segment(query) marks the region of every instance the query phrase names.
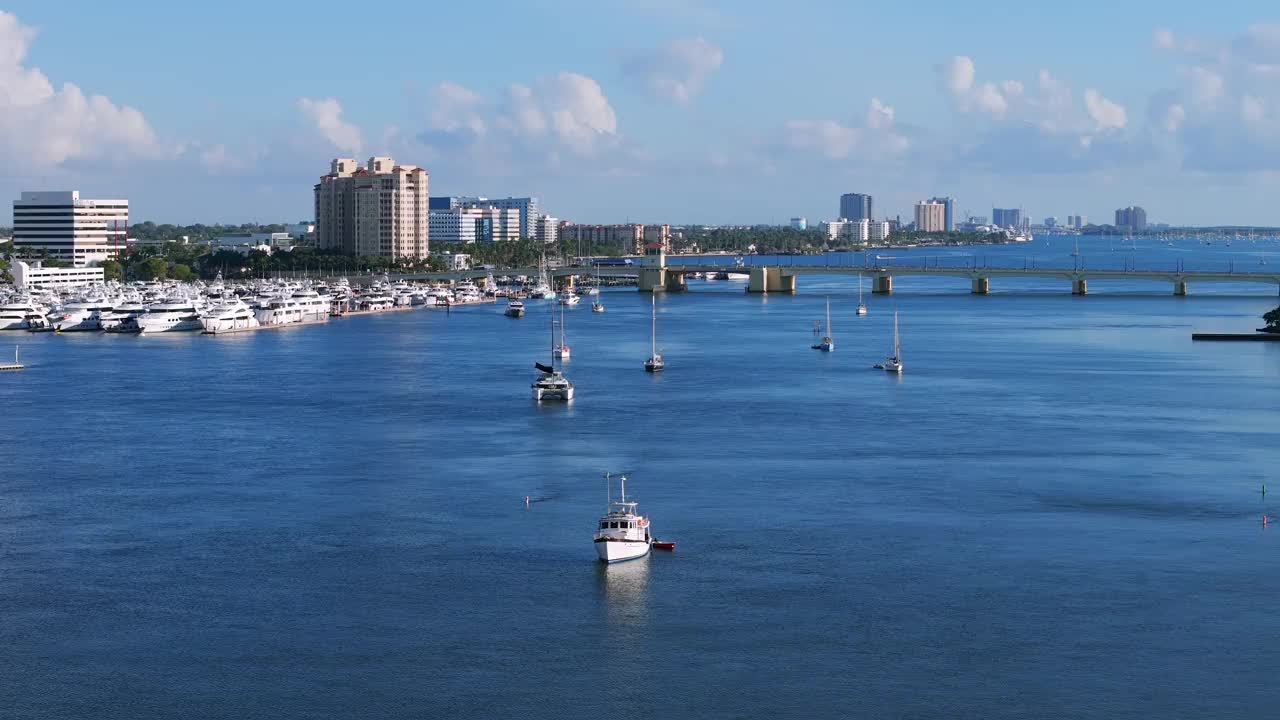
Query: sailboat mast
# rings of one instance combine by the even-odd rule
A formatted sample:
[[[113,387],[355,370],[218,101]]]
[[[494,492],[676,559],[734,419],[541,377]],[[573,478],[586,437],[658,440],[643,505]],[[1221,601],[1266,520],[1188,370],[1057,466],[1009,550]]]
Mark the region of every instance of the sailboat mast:
[[[900,343],[898,321],[898,315],[895,310],[894,323],[894,357],[900,360],[901,358]]]
[[[831,325],[830,302],[828,297],[826,301],[826,335],[829,337],[833,337]]]
[[[625,475],[620,475],[621,502],[626,504],[625,485]]]
[[[656,297],[651,293],[651,356],[656,355]]]

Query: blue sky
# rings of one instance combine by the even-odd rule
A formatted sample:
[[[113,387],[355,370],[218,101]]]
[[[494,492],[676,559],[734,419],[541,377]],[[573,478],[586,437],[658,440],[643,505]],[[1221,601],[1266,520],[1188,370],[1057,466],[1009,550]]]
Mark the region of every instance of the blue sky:
[[[840,192],[871,192],[879,214],[908,215],[915,199],[952,194],[961,209],[988,216],[991,206],[1023,206],[1037,218],[1079,213],[1104,221],[1116,206],[1142,204],[1154,222],[1280,224],[1270,202],[1280,183],[1280,12],[1263,3],[1127,3],[1083,1],[1046,8],[1028,2],[715,2],[647,0],[492,2],[484,5],[386,0],[371,10],[349,2],[274,3],[234,0],[218,3],[7,2],[0,17],[0,150],[11,169],[0,182],[11,198],[23,189],[80,189],[88,196],[130,198],[135,221],[277,221],[311,216],[311,185],[333,156],[385,154],[429,168],[433,194],[539,195],[550,213],[580,222],[781,223],[798,214],[816,222],[834,215]]]

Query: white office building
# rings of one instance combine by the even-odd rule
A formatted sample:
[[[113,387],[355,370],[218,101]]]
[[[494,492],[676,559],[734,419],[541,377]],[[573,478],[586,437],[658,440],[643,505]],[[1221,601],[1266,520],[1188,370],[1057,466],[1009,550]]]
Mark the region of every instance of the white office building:
[[[881,242],[887,240],[891,235],[890,224],[886,221],[873,221],[868,224],[868,240],[871,242]]]
[[[559,238],[559,226],[560,222],[557,218],[547,215],[543,215],[538,218],[536,229],[535,239],[546,244],[553,244],[558,242]]]
[[[458,207],[447,210],[432,210],[429,214],[429,234],[438,243],[458,243],[469,244],[477,242],[509,241],[519,239],[519,211],[515,209],[502,209],[494,207]]]
[[[39,290],[49,288],[70,288],[101,284],[105,283],[104,270],[100,267],[56,268],[46,268],[39,262],[30,263],[19,260],[12,263],[11,272],[16,287],[25,290]]]
[[[81,199],[78,191],[21,192],[21,198],[13,203],[14,224],[13,231],[14,252],[44,253],[52,258],[72,262],[77,268],[112,258],[126,243],[128,220],[128,201],[123,199],[99,200]]]

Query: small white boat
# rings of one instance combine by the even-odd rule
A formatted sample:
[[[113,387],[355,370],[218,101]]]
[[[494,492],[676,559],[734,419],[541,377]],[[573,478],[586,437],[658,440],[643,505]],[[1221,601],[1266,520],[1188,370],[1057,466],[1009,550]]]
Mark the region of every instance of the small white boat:
[[[603,313],[605,310],[605,306],[597,301],[592,303],[592,313]]]
[[[580,303],[581,298],[570,289],[566,289],[559,295],[559,301],[562,306],[575,306]]]
[[[898,325],[898,315],[895,310],[894,321],[894,343],[893,354],[881,363],[874,365],[875,368],[898,374],[903,373],[903,367]]]
[[[523,302],[519,300],[509,300],[504,314],[509,317],[518,318],[522,317],[525,312],[525,308]]]
[[[662,372],[665,368],[665,362],[663,357],[657,353],[656,346],[656,303],[655,294],[651,293],[651,354],[646,360],[644,364],[644,368],[646,372]]]
[[[609,564],[648,556],[653,542],[648,518],[638,514],[636,502],[627,500],[625,492],[625,475],[618,475],[621,491],[620,501],[613,501],[611,494],[613,475],[606,473],[607,493],[607,511],[601,518],[593,540],[599,559]]]
[[[830,352],[834,350],[834,342],[831,330],[830,307],[829,297],[826,302],[826,317],[824,333],[820,341],[810,347],[825,352]]]
[[[863,302],[862,281],[862,275],[859,273],[858,280],[859,278],[858,295],[858,303],[855,314],[859,316],[866,316],[868,313],[867,308]]]

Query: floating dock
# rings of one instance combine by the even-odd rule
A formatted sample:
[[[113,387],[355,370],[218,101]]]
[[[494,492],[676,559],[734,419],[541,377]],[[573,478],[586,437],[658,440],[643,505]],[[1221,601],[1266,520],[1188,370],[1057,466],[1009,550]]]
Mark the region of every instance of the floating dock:
[[[18,347],[16,345],[15,348],[14,359],[12,363],[6,362],[0,364],[0,371],[15,371],[24,369],[24,365],[20,363]]]
[[[1223,341],[1246,342],[1280,342],[1280,333],[1262,332],[1255,332],[1251,333],[1192,333],[1192,341]]]

